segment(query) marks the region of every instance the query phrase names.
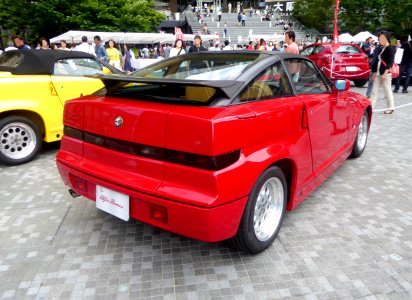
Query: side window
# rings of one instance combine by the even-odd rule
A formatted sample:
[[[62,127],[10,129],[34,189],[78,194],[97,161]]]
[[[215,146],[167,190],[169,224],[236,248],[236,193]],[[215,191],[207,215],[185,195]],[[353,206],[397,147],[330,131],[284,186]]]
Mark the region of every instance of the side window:
[[[313,62],[301,59],[285,59],[285,65],[292,79],[293,84],[298,94],[316,94],[323,93],[329,91],[329,87],[324,81],[320,73],[316,68]]]
[[[308,47],[302,51],[301,52],[300,54],[304,56],[318,54],[322,52],[323,52],[324,48],[323,46],[311,46],[313,47]]]
[[[267,98],[274,98],[279,97],[288,96],[293,94],[291,86],[286,74],[285,70],[280,62],[279,62],[269,67],[255,78],[240,94],[239,98],[240,102],[243,102],[259,100]]]
[[[64,75],[81,76],[88,75],[103,74],[103,66],[99,64],[96,60],[87,58],[74,58],[72,59],[62,59],[55,62],[54,71],[54,75]]]

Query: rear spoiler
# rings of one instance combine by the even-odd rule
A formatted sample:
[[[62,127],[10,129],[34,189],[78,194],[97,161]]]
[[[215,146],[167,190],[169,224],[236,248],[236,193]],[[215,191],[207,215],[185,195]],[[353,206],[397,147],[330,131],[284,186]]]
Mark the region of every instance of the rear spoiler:
[[[135,77],[128,75],[97,75],[88,77],[97,78],[101,80],[105,86],[106,90],[110,92],[118,87],[117,86],[121,85],[125,83],[141,83],[159,85],[174,86],[179,85],[186,86],[209,87],[215,88],[220,90],[229,98],[235,96],[244,85],[246,83],[243,81],[225,80],[183,80],[160,78],[149,78]]]

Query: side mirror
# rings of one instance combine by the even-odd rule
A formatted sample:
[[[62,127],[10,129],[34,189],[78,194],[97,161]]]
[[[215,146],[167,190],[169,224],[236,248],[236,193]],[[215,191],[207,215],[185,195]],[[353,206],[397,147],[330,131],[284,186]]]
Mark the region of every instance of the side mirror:
[[[345,79],[346,80],[336,80],[335,82],[335,86],[336,90],[341,91],[345,91],[349,90],[350,86],[350,81]]]

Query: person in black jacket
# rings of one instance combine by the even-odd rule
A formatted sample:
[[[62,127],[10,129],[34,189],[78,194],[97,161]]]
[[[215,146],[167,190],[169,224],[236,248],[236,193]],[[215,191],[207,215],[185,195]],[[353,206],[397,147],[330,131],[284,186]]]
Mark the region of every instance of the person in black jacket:
[[[205,61],[197,60],[196,59],[190,63],[190,73],[192,74],[196,74],[201,72],[201,70],[208,67],[207,63]],[[194,42],[193,46],[190,47],[188,51],[189,53],[194,52],[198,52],[209,51],[202,44],[202,40],[200,36],[197,34],[194,38]]]
[[[390,73],[390,69],[394,63],[394,59],[397,47],[390,45],[390,34],[387,32],[381,32],[379,36],[379,42],[382,46],[382,50],[378,58],[372,66],[373,77],[374,81],[371,97],[372,108],[376,105],[379,89],[382,85],[387,102],[387,109],[382,113],[387,114],[392,114],[394,110],[394,102],[392,90],[391,91],[392,76]]]

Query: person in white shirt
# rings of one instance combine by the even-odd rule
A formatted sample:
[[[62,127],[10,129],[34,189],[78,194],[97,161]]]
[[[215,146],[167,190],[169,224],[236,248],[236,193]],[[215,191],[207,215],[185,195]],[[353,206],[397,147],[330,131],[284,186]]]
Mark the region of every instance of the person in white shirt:
[[[226,39],[224,43],[225,45],[223,48],[224,51],[229,50],[233,50],[233,48],[229,45],[229,41],[227,40]]]
[[[184,48],[184,45],[183,40],[179,39],[177,39],[173,47],[170,51],[169,57],[171,57],[185,54],[186,52]]]
[[[61,41],[60,43],[61,47],[57,49],[62,50],[69,51],[72,49],[68,48],[67,47],[67,42],[65,40],[61,40]]]
[[[209,45],[208,51],[216,51],[216,47],[215,49],[214,44],[212,40],[211,42],[210,40]]]
[[[77,46],[72,50],[76,51],[80,51],[88,53],[93,55],[96,56],[96,54],[93,46],[91,45],[87,42],[88,40],[86,36],[83,36],[82,39],[82,43]]]

